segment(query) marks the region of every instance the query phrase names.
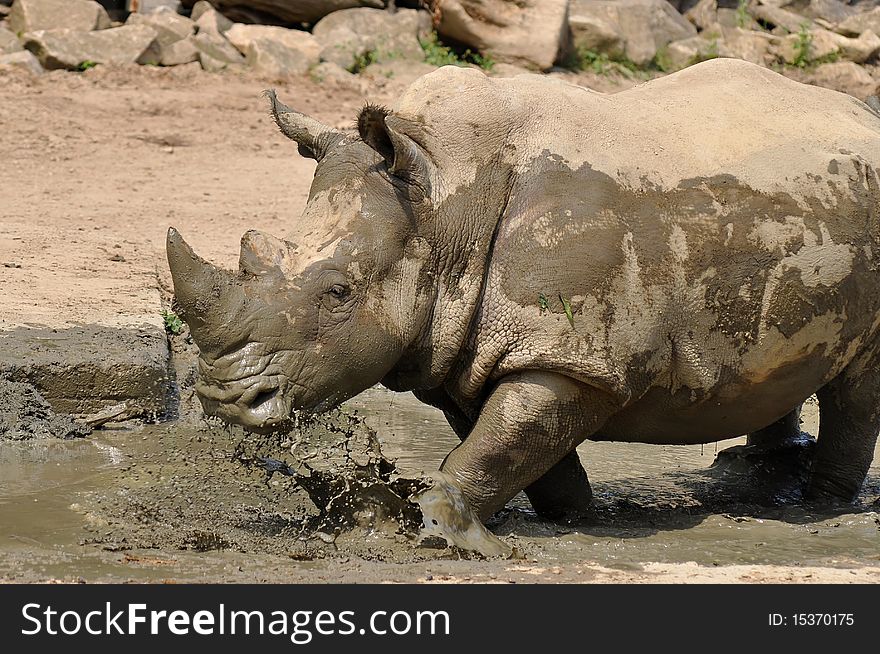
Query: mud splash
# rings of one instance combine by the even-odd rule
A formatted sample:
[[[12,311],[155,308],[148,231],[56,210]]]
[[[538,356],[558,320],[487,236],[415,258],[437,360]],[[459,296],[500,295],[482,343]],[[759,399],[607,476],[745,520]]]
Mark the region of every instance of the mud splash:
[[[55,413],[49,404],[36,389],[30,384],[0,379],[0,439],[19,441],[44,438],[72,439],[85,437],[91,433],[90,427],[68,416]]]
[[[437,538],[451,547],[489,557],[511,555],[511,549],[487,530],[471,511],[457,487],[438,472],[429,475],[401,476],[395,462],[383,455],[377,434],[360,417],[337,410],[330,415],[299,419],[292,430],[286,433],[260,436],[250,435],[239,440],[233,458],[248,467],[265,470],[268,482],[276,474],[290,477],[296,486],[304,490],[318,511],[318,530],[336,532],[355,529],[400,534],[420,544]],[[292,458],[292,464],[276,456],[281,457]]]

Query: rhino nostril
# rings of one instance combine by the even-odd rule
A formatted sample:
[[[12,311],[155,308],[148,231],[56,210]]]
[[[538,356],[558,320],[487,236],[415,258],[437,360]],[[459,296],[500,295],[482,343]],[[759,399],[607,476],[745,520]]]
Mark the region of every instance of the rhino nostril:
[[[253,399],[250,404],[250,409],[255,409],[272,400],[278,393],[279,389],[277,387],[260,391]]]

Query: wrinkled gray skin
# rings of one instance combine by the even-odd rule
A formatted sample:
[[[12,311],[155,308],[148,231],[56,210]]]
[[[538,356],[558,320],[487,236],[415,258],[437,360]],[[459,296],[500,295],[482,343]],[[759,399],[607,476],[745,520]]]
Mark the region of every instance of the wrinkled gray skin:
[[[442,409],[462,442],[444,461],[440,470],[460,487],[477,514],[485,519],[524,488],[537,512],[552,517],[581,513],[590,503],[590,487],[574,448],[585,439],[681,444],[705,443],[749,433],[753,443],[775,443],[797,435],[799,405],[814,392],[820,397],[821,429],[807,497],[853,500],[868,470],[879,427],[880,211],[880,119],[863,104],[839,93],[804,86],[744,62],[717,59],[611,97],[533,75],[494,81],[475,71],[444,68],[417,81],[391,112],[368,106],[359,118],[359,134],[337,132],[269,98],[279,128],[318,163],[306,210],[285,240],[254,232],[244,234],[239,272],[222,271],[196,257],[173,228],[166,244],[179,306],[201,351],[198,392],[207,413],[258,431],[283,428],[293,410],[322,411],[379,382]]]

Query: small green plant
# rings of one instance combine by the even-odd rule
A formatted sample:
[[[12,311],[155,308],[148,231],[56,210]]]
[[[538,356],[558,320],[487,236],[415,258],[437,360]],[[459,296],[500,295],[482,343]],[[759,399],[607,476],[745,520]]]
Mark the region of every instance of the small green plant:
[[[574,321],[572,309],[569,301],[560,294],[558,296],[563,305],[564,312],[572,328],[574,328]]]
[[[479,53],[474,53],[469,50],[466,50],[463,56],[477,66],[484,70],[491,71],[495,65],[495,61],[488,55],[482,55]]]
[[[809,30],[809,25],[806,23],[802,23],[797,34],[797,39],[794,46],[795,50],[795,55],[792,64],[797,67],[804,68],[808,66],[811,60],[810,54],[812,43],[812,36]]]
[[[459,54],[448,46],[440,42],[436,32],[432,32],[427,38],[420,40],[426,63],[439,67],[447,65],[464,66],[472,64],[488,71],[494,67],[495,63],[489,55],[484,55],[467,49]]]
[[[606,53],[598,52],[579,46],[575,52],[570,55],[564,64],[567,68],[577,71],[591,71],[597,74],[604,75],[616,71],[628,75],[643,76],[649,71],[645,68],[641,67],[624,55],[616,56],[610,56]],[[659,67],[655,61],[654,66]]]
[[[324,76],[316,70],[317,66],[316,65],[309,68],[308,73],[309,78],[315,83],[318,84],[324,82]]]
[[[98,64],[97,62],[90,60],[86,60],[79,64],[79,70],[84,71],[88,70],[97,66]]]
[[[163,310],[161,315],[162,315],[163,320],[166,331],[172,334],[177,335],[182,332],[184,323],[174,311]]]
[[[745,28],[749,26],[751,22],[751,16],[748,10],[749,8],[749,0],[740,0],[736,9],[736,23],[738,27]]]
[[[540,293],[538,297],[538,303],[540,310],[542,314],[546,311],[550,311],[549,303],[548,299],[544,293]]]
[[[376,50],[368,50],[363,53],[357,55],[353,64],[348,69],[349,72],[356,74],[360,73],[369,66],[377,61],[378,57],[378,54]]]

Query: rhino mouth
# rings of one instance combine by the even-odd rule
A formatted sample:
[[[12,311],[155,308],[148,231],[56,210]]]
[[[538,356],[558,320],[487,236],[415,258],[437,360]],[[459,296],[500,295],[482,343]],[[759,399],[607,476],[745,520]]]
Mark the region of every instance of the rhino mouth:
[[[226,383],[214,384],[201,380],[196,383],[196,391],[206,415],[217,417],[229,423],[237,424],[253,431],[274,431],[282,429],[291,421],[292,407],[283,390],[288,384],[286,380],[279,378],[265,378],[249,383]]]
[[[299,393],[294,393],[300,385],[292,381],[288,375],[282,372],[282,352],[261,355],[255,354],[253,343],[235,352],[212,360],[199,357],[199,375],[194,388],[206,415],[217,417],[228,423],[237,424],[251,431],[260,432],[280,431],[287,428],[292,422],[292,414],[297,405],[296,399],[306,399]]]

